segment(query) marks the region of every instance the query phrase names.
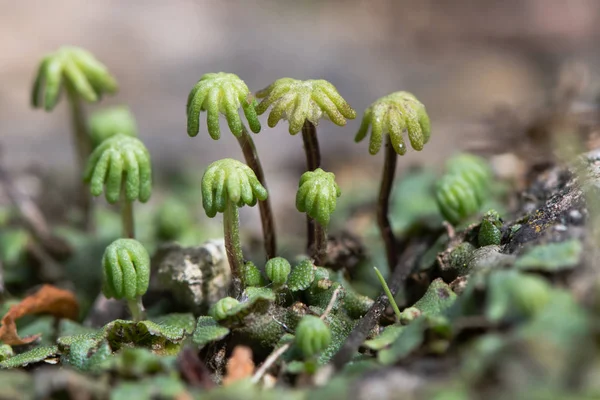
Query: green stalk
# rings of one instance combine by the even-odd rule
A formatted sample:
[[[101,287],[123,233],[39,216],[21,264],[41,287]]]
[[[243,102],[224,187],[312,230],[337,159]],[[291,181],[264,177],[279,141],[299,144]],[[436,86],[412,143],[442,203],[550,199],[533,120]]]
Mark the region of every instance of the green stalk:
[[[401,317],[401,313],[389,288],[385,280],[380,272],[377,267],[373,267],[376,273],[386,295],[395,313],[399,320]]]
[[[266,200],[258,202],[263,232],[263,237],[265,252],[268,260],[275,257],[277,252],[275,226],[273,214],[270,202],[270,196]],[[242,124],[243,131],[241,136],[237,138],[245,159],[249,167],[253,170],[262,186],[267,188],[266,182],[263,171],[253,139],[248,132],[246,127]]]
[[[391,272],[396,268],[397,261],[396,244],[396,239],[388,217],[389,211],[389,204],[390,196],[394,180],[395,171],[397,162],[397,155],[391,143],[389,134],[386,139],[385,152],[385,157],[380,192],[378,202],[377,215],[377,219],[380,231],[385,246],[388,265]]]
[[[302,130],[302,135],[306,158],[307,171],[313,171],[320,167],[321,161],[320,149],[317,137],[316,127],[312,122],[305,120]],[[315,226],[314,220],[307,215],[307,246],[306,244],[307,253],[311,254],[316,247]]]
[[[133,321],[138,322],[144,320],[146,317],[145,309],[142,303],[142,297],[137,295],[134,300],[127,299],[127,304],[129,309],[132,316]]]
[[[71,109],[72,126],[73,140],[76,152],[76,158],[78,165],[78,171],[84,171],[88,157],[91,152],[92,147],[90,138],[87,130],[87,126],[85,116],[80,99],[75,90],[67,80],[65,86]],[[82,226],[89,232],[93,232],[94,228],[92,214],[92,199],[91,194],[82,180],[79,180],[79,197],[80,207],[83,214]]]
[[[241,272],[244,262],[239,233],[239,211],[237,206],[228,200],[224,215],[223,224],[224,222],[224,231],[225,247],[231,271],[233,290],[233,297],[237,298],[241,294],[244,282]]]

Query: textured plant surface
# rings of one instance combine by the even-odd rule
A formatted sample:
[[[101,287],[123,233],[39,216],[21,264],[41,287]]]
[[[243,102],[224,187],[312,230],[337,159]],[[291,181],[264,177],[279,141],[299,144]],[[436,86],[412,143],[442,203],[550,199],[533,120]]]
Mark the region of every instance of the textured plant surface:
[[[43,106],[46,111],[51,111],[57,102],[64,83],[79,96],[89,102],[95,102],[105,93],[111,94],[116,92],[118,87],[116,81],[108,71],[106,67],[101,63],[89,52],[81,48],[66,46],[44,57],[39,67],[35,80],[32,92],[32,105],[37,108]]]
[[[306,213],[324,227],[328,227],[331,214],[336,210],[337,198],[341,195],[341,191],[335,180],[335,175],[330,172],[326,172],[320,168],[314,171],[307,171],[301,177],[296,197],[296,207],[298,211]]]
[[[254,99],[245,83],[235,74],[220,72],[204,74],[188,95],[187,107],[187,131],[190,136],[196,136],[199,131],[199,117],[201,111],[206,111],[208,131],[211,137],[216,140],[220,138],[219,114],[223,114],[226,118],[231,132],[238,137],[242,135],[243,127],[238,111],[241,106],[247,119],[251,130],[256,133],[260,132],[261,126],[254,108]]]
[[[374,102],[365,110],[360,128],[355,138],[356,143],[361,141],[366,137],[370,126],[371,130],[369,149],[370,154],[376,154],[381,148],[385,134],[389,136],[392,145],[397,154],[404,155],[408,150],[403,137],[406,130],[411,146],[419,152],[430,139],[431,129],[429,117],[423,104],[417,100],[415,96],[408,92],[400,91],[381,98]]]
[[[106,249],[102,259],[103,273],[103,292],[109,298],[125,299],[133,300],[138,296],[142,295],[147,291],[150,277],[150,259],[148,253],[141,243],[133,239],[118,239],[109,245]]]
[[[284,285],[291,271],[291,265],[286,259],[279,257],[268,260],[265,266],[265,271],[267,276],[271,282],[275,285]]]
[[[325,114],[334,124],[341,126],[345,125],[348,119],[356,118],[356,113],[342,97],[330,82],[323,80],[309,80],[303,81],[290,78],[282,78],[277,80],[265,89],[257,92],[256,96],[262,100],[255,109],[260,116],[266,112],[268,108],[272,106],[268,119],[269,128],[275,127],[282,118],[289,121],[289,133],[294,135],[300,132],[306,120],[317,126],[319,121]]]
[[[313,357],[327,348],[331,342],[331,331],[324,321],[317,317],[308,315],[302,318],[296,329],[295,336],[295,343],[302,352],[305,357]]]

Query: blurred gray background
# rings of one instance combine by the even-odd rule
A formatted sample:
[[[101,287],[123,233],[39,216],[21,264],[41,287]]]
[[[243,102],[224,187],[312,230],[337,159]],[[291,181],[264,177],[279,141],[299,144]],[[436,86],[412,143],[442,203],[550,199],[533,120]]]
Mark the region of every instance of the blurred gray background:
[[[32,163],[56,171],[71,171],[73,163],[66,103],[61,102],[52,114],[30,108],[28,96],[39,58],[66,43],[87,48],[109,67],[120,83],[120,92],[87,109],[113,104],[129,104],[138,120],[141,136],[151,151],[156,169],[181,166],[200,168],[225,155],[242,159],[236,141],[227,133],[218,143],[209,139],[204,122],[197,139],[186,136],[184,106],[189,91],[204,72],[224,71],[238,74],[254,92],[280,77],[321,78],[331,81],[361,116],[365,107],[382,95],[398,90],[410,90],[427,105],[434,128],[432,140],[422,153],[411,152],[398,164],[401,169],[415,161],[438,162],[485,130],[480,120],[501,103],[523,108],[538,105],[551,89],[560,66],[566,61],[579,60],[589,64],[594,78],[600,64],[600,1],[564,0],[433,1],[375,0],[353,1],[259,1],[113,0],[89,1],[78,0],[0,1],[0,140],[8,164],[17,169]],[[354,144],[353,137],[360,121],[355,120],[340,128],[324,120],[318,128],[326,167],[343,163],[369,166],[368,171],[378,171],[383,157],[369,157],[366,143]],[[272,188],[276,189],[283,170],[303,162],[301,138],[288,135],[285,121],[269,130],[264,117],[263,131],[255,138]],[[590,96],[599,90],[592,84]]]

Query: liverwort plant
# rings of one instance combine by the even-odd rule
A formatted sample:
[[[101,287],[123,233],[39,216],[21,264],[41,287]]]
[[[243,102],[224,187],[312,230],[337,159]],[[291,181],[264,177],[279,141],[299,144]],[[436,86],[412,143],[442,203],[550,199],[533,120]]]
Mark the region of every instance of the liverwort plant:
[[[142,295],[146,293],[149,285],[150,275],[150,258],[148,253],[142,244],[133,239],[117,239],[108,246],[105,251],[102,259],[103,273],[103,284],[102,289],[103,293],[107,298],[126,299],[129,308],[132,316],[135,321],[142,321],[145,317],[144,308],[142,302]]]
[[[204,74],[188,95],[187,110],[187,131],[189,136],[194,137],[199,133],[199,113],[206,110],[208,131],[213,140],[218,140],[220,136],[219,114],[221,113],[225,115],[230,130],[237,139],[247,164],[254,172],[258,180],[265,189],[267,186],[263,171],[254,142],[238,113],[239,108],[241,107],[252,131],[257,134],[262,129],[255,110],[255,101],[244,81],[235,74],[221,72]],[[276,240],[274,220],[269,198],[259,201],[259,209],[261,217],[265,250],[268,259],[276,257]]]
[[[361,125],[355,137],[356,143],[361,141],[366,137],[370,125],[371,129],[369,152],[374,155],[380,150],[385,135],[386,140],[384,165],[378,202],[377,217],[378,223],[385,246],[388,264],[391,271],[395,268],[397,263],[396,240],[388,217],[389,209],[389,200],[394,178],[397,161],[397,155],[404,155],[408,149],[403,138],[404,131],[408,132],[408,137],[413,149],[420,151],[429,140],[431,131],[430,122],[424,105],[415,98],[411,93],[399,91],[378,99],[365,110]]]
[[[348,119],[356,118],[356,113],[344,99],[333,85],[325,80],[309,80],[303,81],[290,78],[280,78],[255,95],[262,100],[255,109],[260,116],[266,112],[268,108],[272,106],[268,119],[268,126],[274,128],[281,119],[286,119],[289,124],[289,133],[294,136],[301,131],[306,155],[307,171],[313,171],[321,166],[321,157],[316,128],[320,119],[325,116],[337,125],[344,126]],[[307,222],[307,252],[313,247],[315,242],[313,222],[308,217]]]
[[[243,271],[244,261],[239,234],[239,208],[245,205],[254,206],[259,200],[264,201],[268,195],[267,190],[260,183],[252,169],[239,161],[232,159],[222,159],[211,164],[205,172],[202,179],[202,193],[203,207],[208,217],[213,218],[218,211],[224,214],[223,220],[226,252],[231,270],[234,298],[239,296],[245,284]]]
[[[137,124],[133,115],[127,106],[117,106],[115,107],[109,107],[92,113],[89,119],[89,132],[93,148],[97,147],[100,143],[109,138],[118,134],[123,134],[128,136],[137,137],[138,133]]]
[[[325,261],[327,249],[327,230],[331,215],[336,207],[337,199],[341,194],[340,188],[335,181],[335,175],[330,172],[326,172],[319,167],[314,171],[308,171],[303,174],[300,179],[298,191],[296,197],[296,206],[298,211],[306,213],[309,218],[313,219],[317,223],[311,224],[314,228],[314,236],[315,240],[314,245],[308,249],[310,255],[315,261],[316,265],[322,265]]]
[[[145,202],[150,198],[152,186],[152,172],[149,152],[139,139],[123,134],[118,134],[102,142],[90,155],[84,175],[84,181],[90,184],[90,191],[93,196],[100,196],[104,191],[106,200],[112,205],[121,199],[121,211],[124,237],[131,238],[135,237],[133,210],[132,202],[136,200]]]
[[[71,108],[72,129],[77,160],[79,164],[79,170],[83,169],[92,147],[87,130],[86,120],[82,106],[82,100],[89,102],[97,102],[105,93],[112,94],[118,90],[117,82],[105,66],[101,63],[89,52],[81,48],[66,46],[44,57],[40,63],[31,93],[31,102],[34,108],[42,107],[48,112],[53,110],[58,101],[60,93],[64,88]],[[84,221],[89,228],[90,221],[91,199],[83,186],[81,192],[84,215]]]

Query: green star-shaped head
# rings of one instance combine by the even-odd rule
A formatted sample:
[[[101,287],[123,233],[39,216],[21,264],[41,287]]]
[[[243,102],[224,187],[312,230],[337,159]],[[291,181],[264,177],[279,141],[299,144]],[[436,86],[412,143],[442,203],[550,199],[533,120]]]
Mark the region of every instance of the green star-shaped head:
[[[352,119],[356,118],[356,113],[342,97],[334,86],[326,80],[309,80],[303,81],[290,78],[280,78],[266,88],[258,92],[256,96],[263,99],[255,109],[260,116],[271,106],[273,106],[268,118],[269,127],[275,127],[281,119],[287,119],[289,123],[289,134],[296,135],[301,129],[306,119],[315,125],[324,114],[336,125],[342,126],[346,124],[346,119]]]
[[[51,111],[57,103],[64,79],[67,85],[75,91],[80,97],[89,102],[96,102],[104,93],[113,94],[119,89],[116,80],[109,72],[105,65],[101,63],[89,52],[81,48],[66,46],[44,57],[39,66],[33,87],[31,100],[33,107],[38,108],[43,106],[46,111]]]
[[[420,102],[411,93],[400,91],[381,98],[370,105],[365,111],[360,128],[355,138],[355,142],[361,142],[366,136],[370,125],[371,127],[371,134],[369,150],[370,154],[376,154],[381,148],[385,134],[389,134],[393,148],[397,154],[404,155],[408,149],[403,138],[403,133],[407,130],[410,143],[415,150],[420,151],[429,140],[431,131],[430,121],[424,105]]]
[[[210,136],[217,141],[220,137],[219,113],[225,116],[232,133],[237,137],[242,136],[243,126],[238,110],[241,106],[251,129],[256,134],[262,129],[254,107],[256,102],[245,83],[235,74],[220,72],[204,74],[190,92],[187,103],[187,129],[188,135],[194,137],[199,133],[199,115],[201,111],[207,111],[207,123]]]
[[[478,197],[479,202],[483,203],[487,197],[488,192],[493,178],[493,173],[491,167],[485,159],[475,155],[467,153],[461,153],[452,157],[447,161],[446,166],[448,173],[460,175],[475,189],[475,192]]]
[[[104,190],[106,199],[110,203],[116,203],[120,198],[123,181],[125,188],[125,198],[130,202],[136,200],[145,202],[150,198],[152,188],[151,165],[149,152],[139,139],[122,134],[118,134],[102,142],[92,153],[89,158],[84,175],[84,180],[89,183],[92,195],[99,196]]]
[[[298,211],[307,213],[312,218],[316,220],[323,228],[329,226],[330,217],[336,207],[337,199],[341,194],[340,188],[335,181],[335,175],[319,168],[314,171],[307,171],[302,175],[299,184],[299,188],[296,197],[296,206]]]
[[[202,180],[202,187],[203,207],[208,217],[214,217],[217,212],[224,212],[229,201],[241,208],[244,205],[254,206],[258,200],[266,200],[268,194],[265,188],[261,185],[252,169],[241,162],[233,159],[223,159],[215,162],[210,165],[204,174]]]
[[[148,290],[150,275],[150,258],[148,253],[142,244],[133,239],[118,239],[109,245],[105,250],[102,261],[103,271],[103,285],[102,290],[106,297],[110,298],[134,300],[138,296],[142,295]]]
[[[133,137],[138,137],[137,125],[134,117],[128,107],[124,106],[116,106],[107,108],[94,112],[89,119],[90,136],[94,147],[98,146],[102,142],[107,139],[118,134],[122,134]]]

